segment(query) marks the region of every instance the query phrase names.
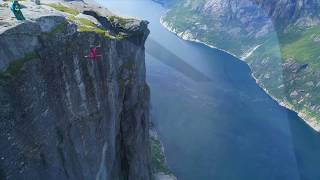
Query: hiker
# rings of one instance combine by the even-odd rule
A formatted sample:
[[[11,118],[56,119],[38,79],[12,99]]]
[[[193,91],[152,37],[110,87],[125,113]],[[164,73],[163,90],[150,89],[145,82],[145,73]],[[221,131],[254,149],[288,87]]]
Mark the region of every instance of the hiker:
[[[21,11],[21,6],[18,1],[19,0],[13,0],[13,1],[10,7],[11,10],[14,14],[17,20],[25,20],[25,19]]]
[[[97,52],[97,48],[100,48],[100,44],[99,46],[92,47],[91,46],[90,51],[89,55],[88,55],[84,57],[92,60],[97,60],[98,57],[102,57],[102,55],[98,55]]]

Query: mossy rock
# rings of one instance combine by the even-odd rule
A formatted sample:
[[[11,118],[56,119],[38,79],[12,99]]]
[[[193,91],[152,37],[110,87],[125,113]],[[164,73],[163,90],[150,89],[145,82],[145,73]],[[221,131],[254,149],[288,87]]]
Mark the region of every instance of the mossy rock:
[[[26,54],[23,58],[13,61],[15,62],[10,63],[10,64],[7,69],[3,72],[0,72],[0,78],[1,80],[5,80],[11,77],[13,77],[19,74],[21,71],[25,63],[32,60],[37,59],[39,58],[38,54],[34,52],[33,52]]]
[[[117,39],[117,37],[112,36],[109,32],[99,27],[93,22],[88,19],[84,18],[82,18],[74,16],[70,16],[66,18],[68,19],[67,20],[73,23],[77,24],[79,33],[80,32],[91,32],[96,33],[106,38],[107,39],[111,40],[113,39]]]
[[[131,18],[125,18],[117,16],[109,16],[107,17],[110,22],[114,24],[118,24],[122,27],[123,27],[127,26],[125,25],[133,21],[135,21],[135,19]]]
[[[63,22],[61,23],[54,28],[54,29],[48,34],[53,35],[57,33],[63,32],[67,26],[67,22]]]
[[[48,5],[48,6],[53,8],[57,10],[58,11],[74,15],[78,15],[80,13],[76,10],[65,6],[60,3],[51,3],[49,4]]]

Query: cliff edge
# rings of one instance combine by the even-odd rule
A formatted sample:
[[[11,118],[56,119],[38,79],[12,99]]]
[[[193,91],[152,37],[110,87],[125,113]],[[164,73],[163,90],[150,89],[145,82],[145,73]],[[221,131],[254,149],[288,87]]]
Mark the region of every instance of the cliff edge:
[[[22,10],[27,21],[16,21],[7,7],[0,7],[0,131],[0,179],[62,180],[66,179],[81,180],[128,180],[144,180],[151,179],[149,134],[149,89],[145,80],[145,58],[144,43],[149,33],[147,26],[148,22],[118,17],[104,9],[79,2],[63,2],[41,1],[41,6],[29,1],[24,1]],[[102,57],[95,60],[84,58],[90,52],[90,47],[100,45],[98,52]]]

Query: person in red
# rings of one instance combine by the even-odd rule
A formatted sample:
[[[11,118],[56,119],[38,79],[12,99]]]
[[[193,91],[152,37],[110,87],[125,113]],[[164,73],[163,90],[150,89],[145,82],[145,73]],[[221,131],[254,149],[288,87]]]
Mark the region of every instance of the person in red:
[[[89,55],[85,56],[85,58],[87,58],[91,60],[96,60],[99,58],[97,57],[102,57],[102,55],[98,55],[97,52],[97,48],[98,48],[102,47],[100,45],[98,46],[92,47],[91,46]]]

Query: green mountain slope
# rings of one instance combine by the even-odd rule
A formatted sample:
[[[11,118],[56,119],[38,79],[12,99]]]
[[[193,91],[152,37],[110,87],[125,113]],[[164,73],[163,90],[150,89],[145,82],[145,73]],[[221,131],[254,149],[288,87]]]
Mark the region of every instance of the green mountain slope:
[[[319,8],[319,2],[315,0],[301,1],[303,0],[286,1],[244,0],[218,0],[220,1],[207,0],[195,1],[185,0],[177,2],[175,6],[162,18],[162,22],[167,28],[176,33],[184,39],[200,41],[212,46],[225,50],[247,62],[252,70],[252,73],[260,86],[281,104],[295,111],[313,127],[320,130],[320,26],[318,14]]]

